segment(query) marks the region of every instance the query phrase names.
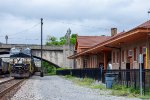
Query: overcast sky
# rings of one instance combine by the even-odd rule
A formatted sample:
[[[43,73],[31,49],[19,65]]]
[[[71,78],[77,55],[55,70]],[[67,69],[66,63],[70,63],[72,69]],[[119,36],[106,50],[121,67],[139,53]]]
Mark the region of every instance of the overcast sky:
[[[118,28],[118,32],[120,32],[124,30],[126,31],[148,20],[148,13],[147,13],[150,7],[150,0],[0,0],[0,42],[1,42],[5,43],[5,35],[8,35],[9,39],[8,38],[8,43],[17,43],[30,44],[40,44],[40,18],[44,18],[44,26],[43,24],[44,30],[43,29],[44,37],[44,43],[47,35],[53,36],[60,37],[65,35],[68,28],[70,27],[72,31],[72,33],[78,33],[78,35],[110,35],[110,28],[112,27],[116,27]]]

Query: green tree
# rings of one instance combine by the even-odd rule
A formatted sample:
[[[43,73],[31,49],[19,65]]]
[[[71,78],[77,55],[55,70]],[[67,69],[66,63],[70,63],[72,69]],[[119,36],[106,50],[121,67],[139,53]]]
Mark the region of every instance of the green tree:
[[[70,39],[70,43],[74,45],[75,45],[76,41],[76,34],[72,34]]]
[[[52,42],[56,41],[58,39],[56,37],[52,36],[48,36],[47,41]]]
[[[66,38],[64,37],[60,37],[60,45],[64,45],[66,42]]]
[[[52,45],[56,46],[60,46],[65,44],[66,43],[66,39],[65,36],[59,38],[59,40],[57,40],[57,38],[53,36],[48,36],[46,43],[46,45],[48,45],[52,46]],[[70,44],[75,45],[76,41],[76,34],[72,34],[70,37]]]
[[[72,38],[76,38],[76,34],[72,34],[71,37]]]
[[[52,36],[48,36],[47,40],[46,45],[59,45],[59,42],[56,37]]]

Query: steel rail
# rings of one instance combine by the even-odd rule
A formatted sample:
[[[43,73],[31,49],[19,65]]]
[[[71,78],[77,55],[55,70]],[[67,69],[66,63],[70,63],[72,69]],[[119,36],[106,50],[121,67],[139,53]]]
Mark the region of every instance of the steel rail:
[[[0,85],[5,84],[3,83],[9,82],[15,79],[12,79],[14,78],[10,79],[0,82]]]
[[[20,84],[25,80],[23,79],[21,80],[20,80],[13,84],[4,89],[0,91],[0,98],[4,97],[4,95],[5,95],[15,88],[16,87],[20,85],[18,84]],[[15,79],[11,79],[13,80],[9,80],[2,83],[5,84],[6,82],[6,85],[8,81],[9,82],[16,80]],[[1,85],[2,85],[2,84],[1,83]]]

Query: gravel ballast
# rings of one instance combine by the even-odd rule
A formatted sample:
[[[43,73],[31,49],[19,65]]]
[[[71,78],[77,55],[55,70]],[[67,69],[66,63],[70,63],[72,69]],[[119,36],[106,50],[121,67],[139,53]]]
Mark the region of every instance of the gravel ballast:
[[[75,84],[71,81],[70,81],[58,76],[47,76],[41,77],[37,76],[33,76],[28,80],[26,82],[19,90],[11,99],[12,100],[140,100],[137,98],[133,98],[119,97],[105,94],[101,95],[103,93],[100,93],[105,91],[99,91],[92,89],[80,86],[79,86]]]

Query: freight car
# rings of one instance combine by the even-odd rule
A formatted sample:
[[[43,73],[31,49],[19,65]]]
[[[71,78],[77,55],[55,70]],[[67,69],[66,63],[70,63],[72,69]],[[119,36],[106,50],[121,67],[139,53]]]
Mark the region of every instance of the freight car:
[[[9,73],[9,62],[6,62],[2,60],[4,59],[0,58],[0,75],[10,74]]]
[[[29,48],[11,48],[10,53],[10,75],[15,78],[27,78],[31,76],[34,72],[35,67],[34,60],[31,53],[31,49]]]

